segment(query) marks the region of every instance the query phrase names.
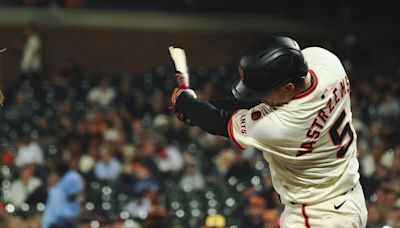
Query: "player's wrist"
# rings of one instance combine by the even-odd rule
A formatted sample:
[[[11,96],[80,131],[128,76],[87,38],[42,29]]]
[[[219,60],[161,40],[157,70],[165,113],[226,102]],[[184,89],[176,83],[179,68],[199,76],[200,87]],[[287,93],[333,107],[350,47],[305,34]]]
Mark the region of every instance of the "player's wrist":
[[[186,95],[196,99],[197,97],[196,93],[191,89],[181,88],[176,88],[173,92],[173,93],[171,97],[171,106],[173,111],[177,109],[174,107],[176,107],[177,101],[182,94],[188,94]]]

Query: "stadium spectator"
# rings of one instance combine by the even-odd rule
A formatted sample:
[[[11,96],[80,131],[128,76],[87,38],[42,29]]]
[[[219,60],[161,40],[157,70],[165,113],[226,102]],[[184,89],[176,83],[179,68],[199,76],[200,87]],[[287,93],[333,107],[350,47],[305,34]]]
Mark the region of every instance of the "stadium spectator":
[[[116,95],[115,89],[110,85],[110,81],[109,79],[104,77],[100,81],[100,82],[99,86],[94,87],[90,90],[88,94],[88,98],[89,102],[94,103],[99,105],[103,108],[110,106]]]
[[[121,132],[119,129],[122,127],[120,126],[116,126],[116,122],[119,122],[119,118],[118,117],[113,120],[117,120],[118,121],[113,121],[109,119],[107,120],[106,121],[105,128],[103,132],[103,140],[106,142],[114,142],[118,141],[121,137]],[[119,125],[121,125],[120,123]]]
[[[99,180],[112,182],[117,180],[121,171],[121,165],[120,161],[113,156],[113,148],[110,144],[106,144],[100,147],[100,160],[96,162],[96,164],[94,168],[94,173],[96,178]]]
[[[388,118],[395,118],[399,116],[400,114],[400,102],[393,92],[389,91],[386,91],[384,95],[384,98],[382,102],[381,101],[377,108],[377,112],[378,116],[385,119]]]
[[[89,144],[91,139],[91,136],[88,127],[89,125],[87,121],[83,120],[79,120],[76,124],[75,127],[74,136],[79,139],[80,142],[83,150],[86,151],[88,151]]]
[[[135,149],[131,144],[127,144],[123,146],[122,146],[121,150],[122,160],[122,173],[130,175],[133,171],[132,168],[132,164],[134,159],[135,153]]]
[[[222,179],[225,179],[225,176],[233,164],[235,160],[236,155],[234,150],[231,148],[225,148],[217,155],[216,164],[216,171],[218,176],[222,177]]]
[[[148,104],[144,93],[141,88],[137,87],[139,86],[135,86],[131,89],[134,91],[134,101],[132,105],[131,103],[131,108],[129,109],[133,117],[136,118],[140,119],[144,117],[146,113],[149,113],[150,107],[149,109],[149,104]]]
[[[155,158],[154,158],[157,165],[158,169],[159,170],[164,173],[175,172],[180,171],[183,167],[183,159],[180,151],[177,147],[172,145],[168,145],[164,139],[163,141],[159,143],[158,151],[157,152]]]
[[[32,106],[31,102],[27,97],[27,96],[26,92],[21,90],[17,90],[14,96],[14,102],[9,105],[5,111],[5,119],[11,123],[18,123],[30,120],[33,114]]]
[[[132,113],[135,109],[135,104],[134,106],[135,100],[134,91],[131,85],[131,81],[127,79],[123,79],[120,83],[113,102],[117,106],[120,113],[123,119],[127,120],[127,119],[131,118]]]
[[[384,227],[385,223],[385,220],[378,208],[373,204],[370,204],[368,207],[368,220],[367,225],[368,223],[368,228],[380,228]]]
[[[157,90],[153,92],[151,102],[151,112],[153,116],[156,116],[160,114],[168,114],[168,105],[166,102],[166,100],[165,93],[160,90]]]
[[[160,206],[160,195],[156,193],[152,192],[145,192],[141,198],[135,198],[129,201],[125,209],[129,212],[132,217],[143,221],[143,226],[151,228],[166,227],[168,226],[167,213],[165,209]]]
[[[132,165],[133,173],[133,180],[131,188],[132,188],[132,195],[136,197],[139,197],[147,194],[148,193],[156,193],[160,190],[160,185],[158,179],[155,177],[150,168],[143,164],[138,162],[134,162]]]
[[[79,194],[81,194],[84,188],[84,183],[82,178],[80,174],[76,170],[72,169],[66,172],[62,177],[58,183],[50,190],[46,203],[46,207],[43,217],[42,228],[65,227],[77,227],[79,223],[80,209]]]
[[[29,80],[34,84],[32,85],[38,84],[40,73],[42,66],[42,50],[41,38],[37,30],[37,26],[32,23],[27,25],[24,31],[25,38],[20,68],[21,76],[23,80]]]
[[[254,195],[250,197],[248,206],[246,212],[245,211],[246,214],[242,220],[240,227],[253,228],[264,228],[264,215],[266,207],[266,202],[264,198],[256,195]]]
[[[141,119],[133,119],[130,125],[130,140],[134,145],[138,145],[142,142],[140,142],[145,130],[142,122]]]
[[[45,203],[47,199],[49,191],[56,185],[60,178],[60,173],[56,169],[52,169],[48,171],[47,170],[45,177],[45,184],[43,184],[33,192],[29,196],[26,201],[27,204],[37,206],[39,202],[40,203]]]
[[[235,160],[231,166],[226,174],[226,178],[233,177],[237,178],[239,182],[248,182],[251,177],[253,176],[254,172],[253,168],[251,166],[249,161],[245,159],[244,154],[245,153],[238,152],[237,154],[236,152]]]
[[[8,195],[5,195],[5,197],[6,201],[11,203],[17,207],[19,209],[21,209],[23,205],[32,193],[34,193],[38,188],[42,186],[42,182],[39,178],[34,176],[35,171],[35,167],[32,165],[25,165],[20,168],[20,174],[18,179],[14,181],[11,185],[11,189]]]
[[[180,180],[179,184],[182,189],[186,191],[199,190],[200,190],[204,189],[205,185],[205,181],[203,176],[197,165],[194,160],[190,160],[192,161],[186,161],[183,175]]]
[[[400,207],[398,206],[397,206],[393,208],[389,213],[387,221],[387,225],[391,227],[400,227]]]
[[[33,141],[29,135],[25,135],[24,137],[19,140],[18,146],[17,155],[14,162],[17,167],[21,167],[25,165],[33,164],[38,166],[42,165],[44,161],[43,152],[43,151],[39,144],[35,141]]]

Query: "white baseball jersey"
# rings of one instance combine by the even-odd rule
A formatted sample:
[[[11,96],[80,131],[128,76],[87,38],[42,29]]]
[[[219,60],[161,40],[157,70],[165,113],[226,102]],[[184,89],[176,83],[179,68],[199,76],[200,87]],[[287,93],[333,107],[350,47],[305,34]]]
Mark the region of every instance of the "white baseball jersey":
[[[357,136],[352,125],[352,116],[350,98],[350,84],[343,66],[338,58],[332,53],[322,48],[316,47],[311,47],[301,50],[308,64],[313,81],[313,85],[308,89],[295,97],[285,105],[273,107],[264,104],[260,104],[248,110],[239,110],[234,113],[229,122],[228,129],[231,140],[238,146],[243,149],[250,147],[254,147],[262,151],[264,157],[269,163],[274,187],[281,197],[282,203],[294,202],[292,203],[311,204],[321,202],[333,198],[350,190],[359,180],[356,140]]]

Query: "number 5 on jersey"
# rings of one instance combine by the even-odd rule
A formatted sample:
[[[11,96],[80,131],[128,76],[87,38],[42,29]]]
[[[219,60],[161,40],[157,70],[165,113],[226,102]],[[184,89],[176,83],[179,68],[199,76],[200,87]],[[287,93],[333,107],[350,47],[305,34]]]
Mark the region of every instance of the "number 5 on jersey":
[[[341,132],[339,132],[340,128],[342,125],[346,116],[346,113],[344,109],[329,131],[329,134],[332,140],[333,144],[340,147],[339,151],[337,153],[337,158],[341,158],[344,157],[354,138],[354,133],[352,127],[350,126],[350,122],[347,122],[344,126]],[[344,145],[343,142],[346,137],[348,135],[349,139]]]

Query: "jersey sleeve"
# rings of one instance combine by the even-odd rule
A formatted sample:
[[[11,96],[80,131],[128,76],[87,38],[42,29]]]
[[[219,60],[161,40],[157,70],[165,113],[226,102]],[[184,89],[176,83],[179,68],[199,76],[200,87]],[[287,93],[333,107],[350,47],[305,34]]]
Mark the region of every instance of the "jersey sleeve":
[[[268,108],[257,106],[250,109],[240,109],[233,113],[229,121],[228,126],[228,131],[229,137],[234,144],[239,148],[243,150],[252,147],[252,132],[255,125],[264,116],[269,112]]]

